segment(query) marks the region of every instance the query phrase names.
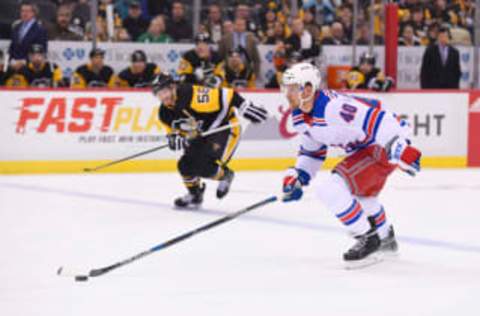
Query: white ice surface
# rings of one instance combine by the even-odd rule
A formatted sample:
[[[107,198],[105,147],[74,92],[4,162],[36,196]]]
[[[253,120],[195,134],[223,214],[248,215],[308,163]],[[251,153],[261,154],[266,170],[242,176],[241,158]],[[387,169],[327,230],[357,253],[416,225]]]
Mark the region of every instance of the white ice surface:
[[[288,204],[274,203],[103,276],[81,283],[55,275],[57,268],[62,265],[86,270],[107,265],[158,244],[172,237],[277,193],[283,174],[275,172],[238,173],[231,194],[221,201],[214,199],[214,183],[208,183],[204,210],[196,212],[173,211],[170,206],[174,197],[184,191],[177,174],[86,175],[44,176],[0,176],[0,316],[129,315],[260,315],[264,316],[297,315],[369,315],[407,316],[412,315],[480,315],[480,170],[426,170],[414,179],[402,174],[393,176],[382,195],[388,218],[394,223],[400,242],[401,256],[362,270],[346,271],[340,255],[353,243],[339,223],[308,190],[302,202]],[[317,181],[328,176],[323,171]]]

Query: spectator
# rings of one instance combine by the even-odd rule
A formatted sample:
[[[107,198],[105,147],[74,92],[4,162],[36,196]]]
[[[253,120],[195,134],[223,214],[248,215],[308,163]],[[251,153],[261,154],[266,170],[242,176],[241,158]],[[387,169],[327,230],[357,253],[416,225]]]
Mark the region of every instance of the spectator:
[[[345,82],[348,89],[368,89],[376,91],[388,91],[393,85],[393,79],[389,77],[385,77],[383,73],[376,65],[376,60],[375,56],[367,52],[361,55],[359,65],[354,67],[346,74],[346,78]]]
[[[401,46],[420,46],[420,40],[415,36],[413,24],[408,23],[404,25],[401,34],[402,32],[402,38],[401,36],[398,40],[398,45]]]
[[[343,25],[339,22],[334,22],[330,28],[331,34],[330,36],[326,37],[322,40],[322,45],[348,45],[350,41],[346,39],[344,34]]]
[[[151,20],[150,25],[148,31],[139,36],[137,40],[138,42],[155,43],[171,43],[172,39],[165,31],[165,24],[163,16],[160,15]]]
[[[336,7],[338,1],[332,0],[325,0],[321,1],[313,0],[303,0],[303,8],[306,10],[311,10],[314,16],[315,23],[320,26],[321,25],[330,24],[334,22],[336,17]]]
[[[296,18],[292,23],[292,35],[287,39],[285,43],[287,51],[287,55],[291,55],[291,53],[295,51],[300,53],[302,57],[302,60],[306,60],[311,62],[320,54],[320,49],[318,45],[310,32],[304,29],[304,24],[302,18]]]
[[[131,58],[131,65],[127,68],[120,72],[118,76],[118,81],[117,85],[120,87],[148,87],[155,77],[156,75],[160,73],[160,68],[153,63],[147,62],[147,57],[144,51],[140,50],[137,50],[132,53]]]
[[[287,35],[286,37],[286,32],[287,34],[286,28],[280,21],[276,21],[274,24],[274,28],[266,34],[267,36],[265,40],[264,38],[264,44],[271,44],[271,45],[275,44],[279,41],[283,41],[282,42],[286,41]]]
[[[77,28],[78,33],[79,32],[84,33],[86,32],[87,23],[90,22],[90,9],[89,0],[78,0],[78,2],[73,6],[72,17],[72,23],[75,28]]]
[[[260,56],[258,50],[256,37],[250,32],[247,32],[246,20],[242,18],[236,18],[234,25],[234,32],[230,34],[226,34],[222,40],[219,44],[219,54],[223,57],[221,58],[226,58],[228,52],[239,47],[240,46],[244,48],[249,58],[252,62],[254,70],[255,75],[258,76],[260,69]]]
[[[319,25],[315,23],[314,17],[313,13],[309,10],[305,10],[303,18],[304,27],[312,36],[314,40],[318,40],[320,37],[320,30]]]
[[[5,58],[3,50],[0,50],[0,86],[1,86],[5,85],[6,77],[6,67],[7,63],[5,62]]]
[[[147,0],[147,10],[150,16],[155,16],[160,15],[169,16],[170,12],[171,4],[171,0]]]
[[[437,40],[439,28],[439,24],[435,22],[428,26],[427,32],[427,36],[425,40],[426,45],[433,45]]]
[[[183,3],[179,1],[174,1],[172,5],[171,19],[167,23],[167,31],[168,35],[172,38],[174,42],[188,42],[192,40],[192,26],[187,20],[185,16],[185,11]]]
[[[105,19],[97,15],[96,20],[97,41],[102,42],[108,41],[107,25]],[[88,22],[85,27],[85,39],[89,41],[93,40],[93,36],[91,22]]]
[[[238,3],[235,9],[235,20],[239,19],[244,19],[246,22],[246,30],[254,34],[256,34],[259,30],[258,26],[252,18],[250,12],[250,7],[245,3],[239,2],[241,3]]]
[[[349,5],[345,4],[340,7],[338,13],[338,21],[343,25],[343,29],[344,37],[350,42],[352,38],[353,26],[353,14],[352,9]]]
[[[8,77],[6,80],[6,85],[16,87],[58,87],[63,85],[62,71],[56,64],[49,62],[46,58],[46,53],[44,47],[40,44],[32,44],[28,57],[28,63],[18,70],[9,72]]]
[[[369,45],[370,43],[370,27],[367,23],[363,23],[358,26],[357,35],[358,33],[357,40],[357,45]],[[377,35],[374,35],[374,44],[377,45],[382,45],[384,42],[382,37]]]
[[[79,66],[74,73],[71,86],[73,88],[102,87],[114,87],[117,81],[112,68],[104,64],[105,51],[101,49],[98,48],[91,50],[89,55],[90,63]]]
[[[252,68],[251,69],[250,62],[245,54],[243,49],[241,47],[230,51],[227,58],[227,62],[225,66],[225,79],[224,86],[232,88],[255,88],[255,82],[256,78]]]
[[[224,77],[224,69],[223,58],[216,52],[211,49],[210,44],[211,42],[208,33],[199,33],[195,38],[196,47],[184,53],[181,59],[177,72],[182,82],[186,82],[192,84],[205,85],[211,87],[218,87],[222,84]]]
[[[65,5],[62,5],[58,7],[57,13],[56,22],[48,32],[49,40],[70,41],[79,41],[83,39],[82,36],[74,31],[75,29],[71,27],[71,23],[72,15],[69,6]]]
[[[262,25],[262,29],[259,32],[260,39],[262,43],[267,43],[270,39],[274,37],[274,30],[276,19],[276,15],[275,11],[271,10],[267,10],[264,16],[264,20]]]
[[[149,25],[149,23],[146,19],[142,17],[142,12],[140,4],[137,0],[133,0],[129,3],[128,10],[128,15],[123,21],[123,26],[127,31],[132,41],[137,41],[138,37],[142,34],[146,32]]]
[[[208,16],[206,21],[203,26],[205,32],[207,32],[214,43],[218,43],[222,37],[222,12],[220,6],[216,3],[212,3],[208,8]]]
[[[444,27],[439,29],[437,44],[429,46],[425,51],[422,61],[420,78],[421,80],[421,89],[458,89],[461,75],[459,55],[459,51],[449,44],[449,29]]]
[[[47,46],[47,32],[36,18],[38,11],[37,7],[33,4],[29,2],[23,2],[20,7],[20,20],[15,22],[12,29],[12,36],[9,48],[9,54],[11,61],[11,65],[17,72],[26,62],[28,52],[33,44],[41,44],[46,50]]]
[[[415,36],[419,38],[420,40],[425,39],[426,35],[426,27],[424,13],[422,7],[419,6],[415,7],[411,10],[411,24],[413,27]]]
[[[234,31],[234,26],[232,21],[230,20],[225,20],[223,23],[222,27],[223,29],[223,37],[227,36],[228,35],[233,33]]]

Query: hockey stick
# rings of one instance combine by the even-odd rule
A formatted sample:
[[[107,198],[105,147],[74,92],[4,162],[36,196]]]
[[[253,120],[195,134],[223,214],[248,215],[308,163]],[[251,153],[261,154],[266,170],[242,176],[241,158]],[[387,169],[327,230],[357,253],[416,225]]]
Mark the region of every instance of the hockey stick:
[[[97,277],[105,274],[113,270],[128,264],[178,243],[187,239],[199,233],[203,232],[220,225],[253,210],[278,200],[277,196],[272,196],[268,198],[233,213],[229,214],[214,221],[187,232],[157,245],[145,251],[139,253],[131,257],[108,266],[91,270],[87,273],[79,274],[72,270],[65,269],[61,266],[57,271],[57,275],[64,276],[75,277],[75,281],[84,281],[88,280],[88,277]]]
[[[117,160],[112,161],[108,163],[92,168],[84,168],[83,171],[86,172],[92,172],[112,166],[135,158],[144,155],[169,147],[167,143],[162,145],[158,146],[148,150],[140,152],[136,154]],[[211,135],[237,126],[239,123],[225,125],[202,133],[198,136],[202,137]]]

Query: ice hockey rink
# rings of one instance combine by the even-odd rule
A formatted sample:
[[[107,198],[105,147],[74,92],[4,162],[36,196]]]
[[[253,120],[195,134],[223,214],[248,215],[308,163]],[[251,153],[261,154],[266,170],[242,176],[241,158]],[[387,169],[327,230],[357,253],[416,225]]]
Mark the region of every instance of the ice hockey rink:
[[[203,209],[195,212],[177,211],[171,208],[173,198],[183,191],[179,176],[173,173],[24,176],[0,176],[0,314],[5,316],[64,315],[298,315],[477,315],[480,296],[480,169],[440,170],[425,170],[415,178],[396,172],[382,195],[388,218],[394,223],[400,244],[400,256],[360,270],[345,270],[340,256],[353,242],[338,222],[308,190],[302,202],[286,204],[276,202],[107,274],[84,282],[57,276],[56,271],[60,266],[75,267],[86,270],[111,264],[220,217],[278,193],[282,177],[282,172],[238,172],[230,196],[221,201],[214,199],[215,183],[208,183]],[[315,182],[320,183],[328,174],[326,170],[319,174]]]

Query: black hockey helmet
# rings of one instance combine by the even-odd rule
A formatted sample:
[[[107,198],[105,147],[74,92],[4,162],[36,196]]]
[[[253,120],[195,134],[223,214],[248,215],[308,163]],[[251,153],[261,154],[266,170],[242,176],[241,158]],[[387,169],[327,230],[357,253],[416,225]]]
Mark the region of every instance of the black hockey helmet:
[[[196,44],[203,42],[209,44],[211,43],[210,35],[207,33],[198,33],[195,37],[194,39]]]
[[[152,88],[152,91],[155,96],[158,92],[164,88],[169,86],[175,83],[174,79],[170,74],[166,73],[159,73],[154,79],[151,84]]]
[[[147,62],[147,57],[144,51],[142,50],[137,50],[133,52],[131,56],[131,62]]]
[[[43,45],[39,44],[32,44],[29,49],[29,53],[32,54],[38,53],[41,54],[45,54],[45,49]]]
[[[96,56],[100,56],[104,57],[105,53],[105,50],[98,48],[94,48],[96,49],[92,49],[89,54],[89,58],[92,58]]]
[[[374,54],[368,52],[364,52],[360,57],[360,64],[368,63],[369,64],[374,66],[376,63],[376,58]]]

